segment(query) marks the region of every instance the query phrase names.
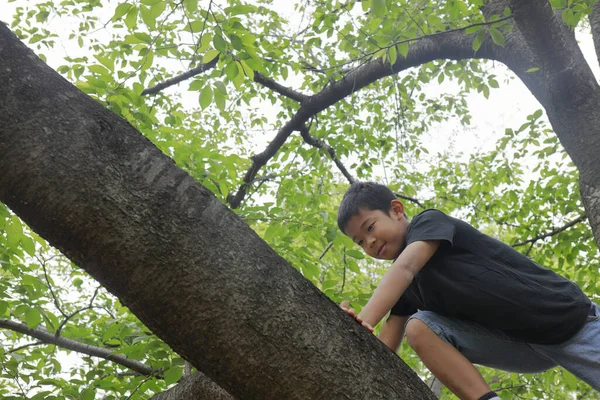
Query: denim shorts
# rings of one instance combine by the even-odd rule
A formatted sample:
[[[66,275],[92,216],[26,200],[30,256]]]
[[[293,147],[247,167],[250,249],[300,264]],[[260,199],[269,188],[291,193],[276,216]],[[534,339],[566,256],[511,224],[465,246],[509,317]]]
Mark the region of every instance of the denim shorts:
[[[600,391],[600,306],[593,303],[586,323],[581,330],[565,342],[554,345],[544,345],[528,343],[516,340],[497,329],[489,329],[479,324],[473,322],[442,316],[430,311],[421,311],[411,316],[409,320],[414,318],[423,322],[438,336],[459,350],[472,363],[512,372],[529,373],[541,372],[556,366],[561,366],[590,385],[596,390]]]

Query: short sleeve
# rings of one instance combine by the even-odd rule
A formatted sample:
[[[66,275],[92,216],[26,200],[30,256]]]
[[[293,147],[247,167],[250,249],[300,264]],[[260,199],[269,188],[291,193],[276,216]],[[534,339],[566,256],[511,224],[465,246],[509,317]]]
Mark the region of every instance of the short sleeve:
[[[426,210],[414,217],[410,224],[407,232],[406,241],[407,245],[416,241],[439,240],[449,242],[452,246],[455,232],[455,227],[451,220],[447,215],[440,211],[431,209],[432,210]]]
[[[417,307],[407,298],[405,294],[403,294],[396,304],[392,308],[390,314],[400,316],[408,316],[413,314],[418,311]]]

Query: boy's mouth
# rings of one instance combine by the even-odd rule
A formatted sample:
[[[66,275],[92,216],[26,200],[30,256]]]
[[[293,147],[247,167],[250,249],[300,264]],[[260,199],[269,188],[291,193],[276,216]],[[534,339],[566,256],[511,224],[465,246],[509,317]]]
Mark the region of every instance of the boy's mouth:
[[[386,244],[385,243],[381,245],[378,250],[378,256],[381,256],[385,247]]]

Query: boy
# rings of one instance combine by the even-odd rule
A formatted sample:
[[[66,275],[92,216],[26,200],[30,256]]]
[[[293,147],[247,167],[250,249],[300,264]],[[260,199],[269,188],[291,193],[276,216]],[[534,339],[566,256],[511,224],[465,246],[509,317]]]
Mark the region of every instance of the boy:
[[[538,372],[560,365],[600,391],[600,307],[592,302],[575,284],[535,263],[509,246],[485,235],[466,223],[448,216],[437,210],[426,210],[408,222],[403,205],[387,187],[371,182],[353,183],[343,198],[338,213],[339,228],[372,257],[394,261],[366,305],[358,315],[345,302],[340,306],[370,331],[391,310],[390,316],[381,329],[380,339],[395,352],[406,333],[408,342],[431,372],[459,398],[469,400],[500,400],[483,379],[472,363],[510,371],[527,373]]]

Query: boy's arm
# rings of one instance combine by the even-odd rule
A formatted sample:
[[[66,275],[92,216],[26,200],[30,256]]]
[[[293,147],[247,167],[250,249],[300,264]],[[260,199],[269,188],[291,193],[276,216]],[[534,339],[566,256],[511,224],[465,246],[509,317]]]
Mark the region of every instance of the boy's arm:
[[[375,326],[387,313],[395,304],[410,284],[415,276],[423,267],[438,249],[440,241],[415,241],[407,246],[398,257],[387,271],[367,304],[358,315],[357,319],[363,321],[371,326]]]
[[[390,315],[390,316],[384,323],[382,327],[379,335],[379,339],[391,349],[392,351],[397,352],[404,335],[404,326],[409,317],[407,316]]]

